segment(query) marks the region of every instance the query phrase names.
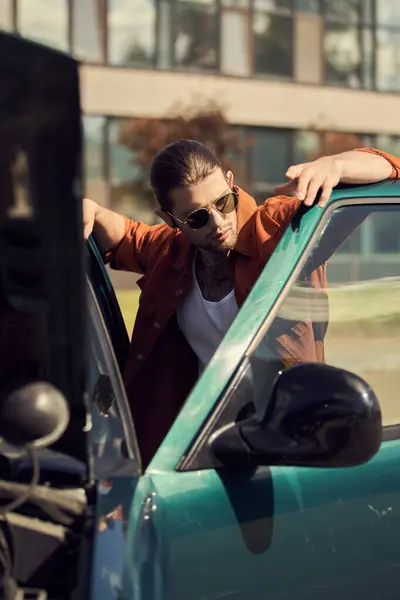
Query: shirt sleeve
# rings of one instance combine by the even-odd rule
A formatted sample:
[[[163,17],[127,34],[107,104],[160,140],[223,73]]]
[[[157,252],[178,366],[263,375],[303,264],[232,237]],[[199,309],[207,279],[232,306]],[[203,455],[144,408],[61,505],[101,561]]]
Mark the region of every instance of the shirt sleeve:
[[[397,157],[391,154],[371,147],[365,148],[356,148],[355,151],[361,151],[375,154],[381,156],[387,160],[391,164],[392,168],[391,176],[388,178],[393,179],[400,179],[400,158]]]
[[[165,225],[161,225],[149,226],[144,223],[134,221],[124,216],[125,222],[125,228],[124,235],[121,241],[103,255],[104,262],[116,270],[130,271],[140,274],[146,273],[151,256],[159,245],[168,235],[171,230]]]

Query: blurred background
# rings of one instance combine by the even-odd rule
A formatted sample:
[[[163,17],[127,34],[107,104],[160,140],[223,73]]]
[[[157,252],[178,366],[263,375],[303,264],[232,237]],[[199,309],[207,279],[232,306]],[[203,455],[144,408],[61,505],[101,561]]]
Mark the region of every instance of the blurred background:
[[[165,144],[182,136],[201,140],[214,148],[225,165],[234,171],[237,184],[242,185],[260,201],[272,194],[275,185],[283,181],[285,171],[290,164],[359,146],[372,145],[400,156],[400,0],[0,0],[0,27],[71,53],[81,61],[81,95],[84,112],[86,194],[100,203],[149,223],[155,223],[153,198],[148,188],[148,169],[154,155]],[[381,256],[379,264],[384,267],[388,249],[400,244],[397,226],[389,218],[384,229],[363,228],[347,250],[360,256]],[[134,287],[135,279],[132,275],[113,274],[113,280],[124,303],[124,289]]]

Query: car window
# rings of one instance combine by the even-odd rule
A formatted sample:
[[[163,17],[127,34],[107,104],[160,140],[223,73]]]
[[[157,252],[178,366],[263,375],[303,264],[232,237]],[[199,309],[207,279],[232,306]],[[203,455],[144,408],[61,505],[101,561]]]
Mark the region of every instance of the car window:
[[[231,423],[258,413],[260,417],[267,414],[277,374],[284,369],[303,362],[323,362],[356,373],[371,384],[379,400],[382,412],[384,440],[400,437],[400,408],[396,395],[400,384],[400,285],[400,205],[393,203],[372,204],[370,199],[360,199],[350,206],[340,201],[326,213],[300,260],[292,265],[293,270],[281,294],[252,343],[246,352],[235,373],[192,446],[177,466],[180,471],[222,467],[222,463],[213,454],[208,443],[213,433]],[[298,223],[294,223],[292,229],[298,229]]]
[[[101,311],[92,285],[88,282],[88,296],[89,318],[88,339],[89,347],[87,388],[89,397],[91,418],[90,429],[90,441],[94,459],[95,477],[106,477],[123,469],[125,474],[131,474],[138,471],[140,462],[135,432],[119,368]]]
[[[362,377],[372,386],[380,402],[384,426],[400,423],[400,406],[397,399],[400,379],[400,207],[396,205],[368,206],[343,206],[334,211],[313,245],[305,266],[291,284],[276,314],[252,348],[249,361],[257,370],[257,378],[253,380],[256,405],[265,403],[278,370],[300,362],[319,361],[348,370]]]
[[[123,369],[129,348],[129,340],[125,325],[113,287],[100,254],[92,237],[90,237],[87,244],[88,260],[88,274],[108,331],[120,369]]]

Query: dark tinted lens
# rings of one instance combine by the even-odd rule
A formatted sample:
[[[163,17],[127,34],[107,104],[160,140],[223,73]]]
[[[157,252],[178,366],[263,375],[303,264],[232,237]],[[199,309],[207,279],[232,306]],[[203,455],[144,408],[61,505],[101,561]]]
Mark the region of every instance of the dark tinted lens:
[[[209,218],[209,214],[206,208],[202,208],[193,212],[187,219],[187,223],[191,228],[195,230],[199,229],[203,227],[207,224]]]
[[[233,193],[231,193],[221,198],[215,203],[215,207],[221,212],[225,214],[231,213],[236,207],[236,195]]]

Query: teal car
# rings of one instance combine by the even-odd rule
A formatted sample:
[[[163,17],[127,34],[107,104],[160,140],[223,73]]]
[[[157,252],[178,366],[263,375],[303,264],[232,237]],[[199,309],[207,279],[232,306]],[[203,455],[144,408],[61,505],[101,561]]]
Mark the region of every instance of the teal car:
[[[209,365],[204,371],[147,469],[142,469],[138,442],[120,375],[130,343],[113,288],[94,241],[83,243],[81,227],[80,122],[77,65],[71,58],[17,38],[0,34],[0,214],[0,336],[2,363],[0,407],[0,597],[96,600],[334,600],[397,598],[400,575],[400,402],[400,187],[397,181],[336,189],[326,207],[300,208]],[[309,326],[323,345],[325,360],[319,363],[303,342]],[[283,360],[277,349],[277,336],[287,351],[304,348],[304,359]],[[323,288],[313,287],[311,273],[323,267],[329,283]]]

